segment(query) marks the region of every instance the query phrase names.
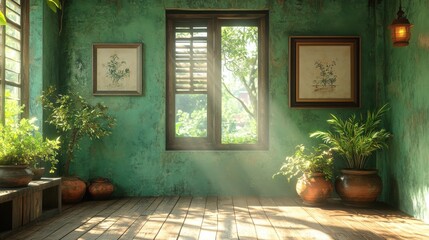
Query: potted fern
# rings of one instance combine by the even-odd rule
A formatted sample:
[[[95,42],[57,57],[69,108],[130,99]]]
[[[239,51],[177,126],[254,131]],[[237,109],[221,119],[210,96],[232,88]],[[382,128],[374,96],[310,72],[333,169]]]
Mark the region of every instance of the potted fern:
[[[381,127],[383,114],[389,109],[387,104],[376,110],[367,112],[366,117],[362,115],[359,118],[353,115],[344,120],[332,114],[331,119],[327,120],[332,130],[327,131],[317,131],[311,134],[310,137],[319,138],[343,159],[346,160],[347,168],[341,170],[341,175],[335,180],[335,187],[338,194],[346,204],[351,205],[365,206],[370,204],[376,200],[381,191],[382,183],[376,169],[366,169],[367,160],[376,151],[387,147],[387,140],[393,135],[385,129]]]
[[[307,150],[305,146],[302,144],[296,146],[296,150],[294,154],[290,156],[287,156],[279,171],[272,176],[274,177],[279,175],[286,176],[288,181],[295,177],[299,177],[296,186],[296,191],[305,204],[313,205],[323,203],[330,195],[333,189],[331,181],[333,173],[333,163],[331,150],[327,149],[322,146],[314,147],[312,151]]]
[[[95,104],[91,104],[82,97],[75,93],[69,92],[66,94],[58,94],[54,88],[50,88],[42,95],[41,100],[44,108],[50,112],[46,122],[55,126],[61,135],[65,146],[65,159],[64,168],[62,172],[64,176],[62,180],[62,194],[63,202],[68,203],[73,203],[81,201],[86,191],[86,183],[78,177],[70,176],[70,165],[74,158],[74,154],[79,145],[79,143],[85,136],[92,140],[101,138],[110,135],[111,129],[115,124],[115,119],[107,113],[108,109],[106,106],[100,103]]]

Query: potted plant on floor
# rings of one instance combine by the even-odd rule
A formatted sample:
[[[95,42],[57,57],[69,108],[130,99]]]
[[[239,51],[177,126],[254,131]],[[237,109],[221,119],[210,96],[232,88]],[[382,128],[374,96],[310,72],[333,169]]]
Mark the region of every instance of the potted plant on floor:
[[[55,166],[57,162],[56,157],[57,151],[60,143],[58,138],[53,140],[48,139],[43,137],[35,123],[37,121],[36,118],[27,119],[27,118],[18,119],[18,114],[22,113],[22,107],[18,106],[15,102],[10,101],[6,101],[5,108],[5,124],[0,124],[0,187],[26,187],[33,177],[33,173],[28,167],[33,165],[40,159],[51,163],[51,171],[55,171]]]
[[[86,183],[79,178],[70,176],[70,165],[73,160],[75,151],[79,146],[79,141],[88,136],[91,140],[100,138],[111,134],[111,129],[115,124],[115,119],[107,113],[108,109],[106,106],[100,103],[95,104],[91,104],[82,97],[75,93],[69,92],[66,94],[58,94],[54,88],[51,88],[42,95],[41,100],[44,107],[50,114],[47,119],[48,123],[54,125],[61,135],[65,145],[65,161],[62,182],[62,194],[63,202],[68,203],[73,203],[81,201],[86,191]]]
[[[385,105],[375,111],[368,111],[365,118],[362,114],[359,119],[354,115],[344,120],[332,114],[331,119],[327,120],[332,130],[328,131],[317,131],[311,134],[310,137],[319,138],[323,140],[327,146],[333,149],[347,164],[347,168],[341,170],[341,175],[336,179],[335,184],[336,191],[344,202],[349,205],[364,206],[371,204],[376,200],[381,191],[382,186],[381,179],[378,175],[376,169],[366,169],[367,159],[377,150],[382,149],[387,147],[387,141],[392,135],[385,129],[381,127],[383,114],[388,110],[388,106]]]
[[[321,146],[312,149],[313,151],[306,150],[305,146],[303,144],[296,146],[296,150],[294,154],[287,157],[280,169],[273,177],[280,175],[286,176],[289,182],[294,177],[299,177],[296,186],[296,191],[305,204],[313,205],[323,203],[330,195],[333,189],[331,181],[333,170],[333,163],[331,151]]]

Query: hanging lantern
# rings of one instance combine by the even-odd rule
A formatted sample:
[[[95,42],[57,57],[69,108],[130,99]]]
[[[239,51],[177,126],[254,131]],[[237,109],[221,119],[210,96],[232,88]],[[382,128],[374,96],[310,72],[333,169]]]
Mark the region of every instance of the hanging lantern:
[[[397,18],[393,20],[392,24],[390,25],[392,41],[395,47],[399,47],[408,46],[411,35],[411,27],[413,26],[409,21],[404,15],[404,13],[402,10],[401,4],[400,3],[399,9],[397,13]]]

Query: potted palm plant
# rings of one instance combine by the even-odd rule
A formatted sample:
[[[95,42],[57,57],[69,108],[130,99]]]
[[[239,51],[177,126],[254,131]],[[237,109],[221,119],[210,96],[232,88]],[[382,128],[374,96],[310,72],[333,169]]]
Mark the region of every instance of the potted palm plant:
[[[41,100],[44,107],[50,114],[47,119],[48,123],[54,125],[61,135],[64,140],[65,150],[65,159],[64,168],[62,173],[65,177],[62,178],[62,194],[63,202],[68,203],[73,203],[81,201],[86,191],[86,183],[78,177],[70,176],[70,165],[74,157],[74,153],[79,146],[79,142],[85,137],[89,137],[91,140],[100,138],[111,134],[111,129],[115,124],[115,119],[107,113],[108,109],[106,106],[100,103],[95,104],[91,104],[82,97],[75,93],[70,92],[66,94],[58,94],[54,88],[50,88],[42,95]]]
[[[375,111],[368,111],[365,118],[362,114],[358,119],[355,114],[344,120],[332,114],[331,119],[327,120],[332,130],[327,131],[317,131],[311,134],[310,137],[319,138],[343,159],[346,160],[347,168],[341,170],[341,175],[336,178],[335,185],[336,190],[339,195],[346,204],[351,205],[365,206],[370,204],[376,200],[381,191],[382,185],[381,178],[379,177],[376,169],[366,169],[367,159],[376,151],[387,147],[387,140],[393,135],[385,129],[381,127],[383,114],[389,109],[387,104]]]
[[[331,181],[333,173],[333,162],[331,150],[321,146],[313,148],[313,151],[307,150],[304,145],[296,145],[296,150],[293,155],[286,157],[285,161],[277,173],[272,176],[274,177],[280,175],[286,176],[289,182],[294,177],[299,177],[296,186],[296,191],[305,204],[313,205],[323,203],[330,195],[333,189]]]

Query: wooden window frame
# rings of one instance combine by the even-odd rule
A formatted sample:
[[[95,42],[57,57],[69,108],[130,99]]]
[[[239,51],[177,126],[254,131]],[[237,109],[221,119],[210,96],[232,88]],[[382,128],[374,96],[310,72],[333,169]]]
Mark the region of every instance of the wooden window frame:
[[[268,17],[269,19],[268,11],[190,11],[168,10],[166,12],[167,21],[166,34],[167,47],[166,50],[167,66],[166,101],[166,150],[268,150]],[[221,144],[221,101],[220,80],[221,64],[220,42],[221,38],[220,31],[220,27],[228,25],[226,22],[233,23],[253,22],[254,26],[258,26],[258,128],[258,139],[256,144]],[[176,137],[175,132],[175,108],[174,49],[175,42],[174,39],[174,24],[177,22],[185,22],[187,21],[195,22],[202,21],[207,22],[208,67],[207,112],[207,137],[202,138],[182,137]]]
[[[16,27],[20,29],[21,33],[21,71],[20,82],[19,84],[8,82],[10,83],[6,83],[5,78],[5,62],[6,26],[1,26],[2,28],[3,34],[1,35],[2,39],[2,43],[0,46],[2,54],[1,53],[0,62],[1,69],[0,74],[0,122],[4,124],[5,112],[5,93],[6,85],[12,86],[20,88],[20,95],[21,105],[24,105],[24,111],[20,117],[28,117],[29,113],[29,83],[28,79],[29,71],[28,57],[29,41],[29,1],[25,0],[21,0],[21,26],[17,25],[12,21],[7,18],[6,14],[6,1],[2,3],[0,10],[4,13],[7,20],[7,25],[11,25]]]

